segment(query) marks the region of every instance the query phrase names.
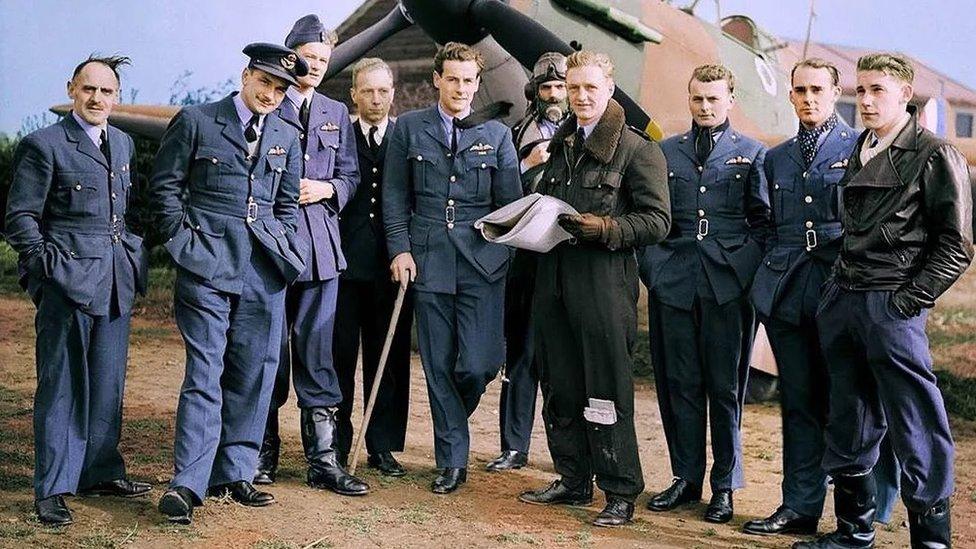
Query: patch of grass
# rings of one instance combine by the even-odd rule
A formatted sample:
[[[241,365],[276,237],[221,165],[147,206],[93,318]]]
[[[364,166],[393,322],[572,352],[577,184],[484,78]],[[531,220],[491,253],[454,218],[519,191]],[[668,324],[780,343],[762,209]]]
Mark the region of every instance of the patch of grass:
[[[133,542],[136,538],[138,531],[138,524],[134,524],[131,528],[123,528],[112,530],[107,530],[100,526],[95,526],[90,533],[82,537],[76,542],[78,547],[85,549],[115,549],[123,547]]]
[[[419,525],[428,523],[434,516],[423,504],[416,503],[402,509],[399,515],[404,521],[414,524]]]
[[[261,540],[252,545],[252,549],[300,549],[299,546],[291,542],[280,540]]]
[[[976,420],[976,379],[959,377],[947,371],[937,370],[935,373],[938,379],[938,385],[944,397],[946,408],[950,414],[970,420]]]
[[[574,541],[576,541],[579,547],[584,548],[588,548],[593,546],[592,533],[589,529],[579,531],[574,537]]]
[[[715,528],[710,527],[705,529],[702,533],[704,536],[709,537],[713,537],[717,535],[717,532]]]
[[[36,529],[28,525],[20,523],[8,523],[6,524],[0,524],[0,540],[27,540],[34,537],[36,533]]]
[[[497,542],[504,544],[529,545],[534,545],[538,543],[536,539],[530,535],[518,532],[514,532],[510,533],[506,533],[495,535],[490,538]]]
[[[377,507],[367,507],[356,514],[337,517],[337,521],[341,526],[351,529],[359,535],[368,535],[372,533],[377,525],[383,517],[383,511]]]
[[[194,540],[200,538],[200,534],[192,525],[182,525],[171,523],[162,523],[152,527],[153,531],[158,533],[177,537],[184,540]]]

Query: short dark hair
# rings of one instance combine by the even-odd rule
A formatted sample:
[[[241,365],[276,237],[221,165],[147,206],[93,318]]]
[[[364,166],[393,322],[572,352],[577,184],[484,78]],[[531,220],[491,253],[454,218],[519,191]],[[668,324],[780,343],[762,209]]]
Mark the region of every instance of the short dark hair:
[[[72,74],[72,81],[89,63],[99,63],[104,65],[111,69],[116,77],[117,81],[121,84],[121,81],[118,69],[121,66],[130,65],[131,61],[130,57],[117,55],[109,56],[101,56],[93,52],[87,59],[77,65]]]
[[[816,69],[826,69],[831,76],[832,84],[835,86],[839,85],[839,72],[836,66],[830,62],[821,58],[814,57],[805,59],[796,63],[791,72],[791,84],[796,71],[802,67],[806,67]]]
[[[483,58],[480,52],[476,49],[468,45],[457,42],[448,42],[438,50],[434,58],[434,69],[439,75],[443,73],[444,61],[474,61],[477,65],[479,77],[485,66]]]

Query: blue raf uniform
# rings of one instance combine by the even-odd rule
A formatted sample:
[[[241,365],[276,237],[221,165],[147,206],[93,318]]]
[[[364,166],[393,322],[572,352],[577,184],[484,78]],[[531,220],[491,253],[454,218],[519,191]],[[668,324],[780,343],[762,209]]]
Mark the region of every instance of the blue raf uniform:
[[[665,140],[661,145],[667,160],[673,222],[671,232],[662,244],[644,249],[641,255],[641,276],[649,291],[649,319],[651,350],[660,409],[674,475],[701,490],[706,466],[705,440],[706,424],[710,425],[713,460],[710,481],[713,495],[744,486],[740,433],[742,400],[754,330],[754,312],[747,295],[762,254],[769,215],[768,192],[763,167],[765,146],[727,126],[720,133],[710,130],[713,146],[705,159],[700,161],[695,144],[698,129]]]
[[[115,127],[93,127],[73,112],[57,123],[24,137],[16,152],[6,215],[6,239],[20,257],[21,282],[36,305],[36,346],[37,388],[34,401],[35,468],[33,489],[38,500],[62,494],[71,494],[100,483],[125,478],[125,467],[118,447],[131,310],[135,292],[145,290],[147,270],[141,238],[128,230],[124,221],[133,178],[134,146],[131,138]],[[103,134],[108,140],[108,159],[99,147]]]
[[[217,102],[181,109],[163,136],[150,186],[163,234],[171,235],[164,245],[177,266],[174,313],[186,346],[187,363],[177,411],[174,451],[175,473],[170,486],[175,490],[189,490],[198,505],[209,488],[242,481],[252,481],[278,363],[286,284],[305,272],[304,246],[297,234],[299,185],[302,163],[298,132],[274,114],[259,116],[250,111],[238,93]],[[280,46],[252,44],[243,51],[252,58],[249,66],[294,83],[294,73],[283,71],[281,60],[288,60],[298,74],[308,72],[303,60]]]
[[[488,243],[473,227],[474,220],[522,196],[518,165],[510,130],[499,122],[489,121],[458,131],[456,154],[451,149],[451,119],[438,106],[401,115],[390,139],[384,167],[383,213],[390,259],[404,252],[411,253],[417,266],[415,286],[417,331],[421,356],[426,376],[434,427],[436,465],[440,468],[466,468],[470,441],[467,418],[473,413],[487,385],[504,361],[503,315],[505,278],[511,253],[506,246]]]

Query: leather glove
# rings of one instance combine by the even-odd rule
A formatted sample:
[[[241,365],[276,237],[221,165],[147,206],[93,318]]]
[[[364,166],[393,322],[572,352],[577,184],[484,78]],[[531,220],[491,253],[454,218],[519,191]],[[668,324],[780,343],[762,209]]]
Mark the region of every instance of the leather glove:
[[[606,223],[605,218],[588,213],[580,215],[563,214],[559,216],[558,222],[562,228],[579,240],[588,241],[599,241],[606,230]]]
[[[895,311],[906,319],[914,318],[920,314],[921,310],[921,303],[907,292],[901,290],[897,290],[890,296],[890,304],[895,310]]]

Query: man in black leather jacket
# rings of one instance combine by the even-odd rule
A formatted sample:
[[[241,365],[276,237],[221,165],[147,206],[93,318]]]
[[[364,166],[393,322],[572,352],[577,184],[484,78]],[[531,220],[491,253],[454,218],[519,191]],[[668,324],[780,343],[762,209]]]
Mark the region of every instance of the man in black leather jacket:
[[[870,472],[878,457],[880,442],[887,430],[902,470],[902,498],[908,509],[912,547],[934,548],[951,546],[949,498],[953,490],[953,445],[942,396],[936,384],[925,329],[927,311],[939,296],[955,282],[973,259],[972,202],[966,159],[953,147],[919,125],[914,107],[906,107],[912,96],[913,67],[905,57],[889,54],[871,54],[858,59],[857,103],[866,130],[859,139],[842,182],[845,240],[832,276],[823,289],[817,319],[831,380],[830,406],[824,467],[833,478],[837,530],[812,542],[795,544],[797,548],[873,547],[874,539],[875,486]]]

